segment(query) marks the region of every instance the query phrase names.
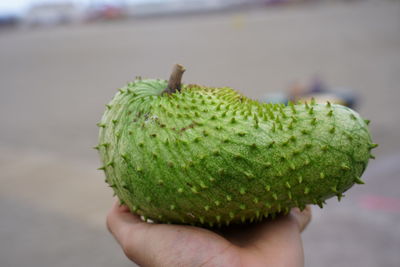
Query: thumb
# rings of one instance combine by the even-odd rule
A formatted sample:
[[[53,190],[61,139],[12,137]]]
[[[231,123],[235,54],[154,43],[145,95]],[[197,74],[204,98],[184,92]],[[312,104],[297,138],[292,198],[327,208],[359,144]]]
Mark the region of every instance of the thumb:
[[[133,214],[129,211],[128,207],[124,205],[120,206],[118,200],[116,200],[113,205],[107,216],[106,224],[108,229],[119,243],[123,245],[125,239],[132,231],[132,229],[136,229],[142,227],[147,227],[148,225],[147,223],[142,221],[138,215]]]

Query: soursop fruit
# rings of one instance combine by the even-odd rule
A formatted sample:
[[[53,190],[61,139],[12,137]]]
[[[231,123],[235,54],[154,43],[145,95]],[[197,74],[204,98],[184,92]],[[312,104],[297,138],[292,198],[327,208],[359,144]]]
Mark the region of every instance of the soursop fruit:
[[[131,211],[158,222],[212,226],[225,224],[251,222],[286,211],[293,207],[303,208],[308,204],[316,204],[322,207],[325,199],[335,196],[341,199],[342,193],[354,185],[364,183],[360,178],[372,156],[370,152],[376,145],[372,143],[367,124],[355,111],[341,105],[308,103],[287,105],[259,103],[244,96],[230,88],[212,88],[196,85],[183,85],[180,80],[184,69],[178,64],[169,82],[165,80],[139,79],[121,88],[109,104],[98,126],[100,131],[98,148],[107,182],[121,201],[129,207]]]

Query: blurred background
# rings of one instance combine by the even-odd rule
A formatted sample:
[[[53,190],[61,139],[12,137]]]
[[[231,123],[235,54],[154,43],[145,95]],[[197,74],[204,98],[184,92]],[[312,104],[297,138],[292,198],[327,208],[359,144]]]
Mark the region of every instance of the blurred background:
[[[103,173],[95,170],[100,164],[95,150],[91,149],[97,142],[98,122],[106,104],[119,88],[139,75],[150,78],[168,78],[173,63],[182,63],[186,68],[184,82],[216,86],[230,86],[253,98],[263,101],[284,102],[288,99],[318,94],[323,98],[334,98],[354,108],[371,121],[370,125],[374,140],[381,145],[374,151],[377,159],[371,162],[363,178],[367,185],[353,187],[341,203],[330,199],[325,209],[313,208],[314,219],[304,234],[306,266],[368,266],[397,267],[400,263],[400,140],[399,86],[400,82],[400,0],[308,0],[122,0],[118,1],[86,0],[67,1],[1,0],[0,6],[0,267],[39,266],[132,266],[105,228],[105,215],[112,203],[112,193],[104,182]]]

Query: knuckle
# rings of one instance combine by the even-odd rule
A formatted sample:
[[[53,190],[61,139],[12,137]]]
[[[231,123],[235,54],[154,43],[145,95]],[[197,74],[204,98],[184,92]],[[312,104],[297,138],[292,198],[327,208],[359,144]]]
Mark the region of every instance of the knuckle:
[[[112,229],[111,224],[112,226],[111,220],[112,222],[112,217],[111,213],[108,213],[106,217],[105,224],[106,222],[106,226],[109,232],[112,232],[111,227]]]

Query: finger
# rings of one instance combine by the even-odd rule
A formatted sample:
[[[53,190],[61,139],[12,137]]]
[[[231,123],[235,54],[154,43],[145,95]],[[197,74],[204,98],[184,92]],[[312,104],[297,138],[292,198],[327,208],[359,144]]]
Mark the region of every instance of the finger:
[[[290,213],[296,220],[297,221],[301,232],[307,227],[310,222],[312,218],[312,210],[310,205],[307,205],[305,209],[302,211],[301,212],[299,208],[293,208]]]
[[[132,230],[132,228],[145,227],[147,226],[147,223],[143,222],[138,215],[132,214],[129,210],[127,206],[123,205],[119,205],[118,201],[115,201],[112,207],[107,216],[107,228],[113,235],[117,241],[122,246],[125,241],[126,235],[127,237]]]
[[[179,262],[182,266],[199,265],[207,259],[219,254],[221,250],[226,248],[229,244],[225,239],[210,231],[196,227],[160,224],[150,224],[142,221],[139,216],[132,214],[124,207],[120,207],[115,203],[107,217],[107,224],[109,229],[123,249],[127,257],[141,266],[157,266],[161,265],[168,266],[177,266]],[[188,261],[182,265],[181,262]]]
[[[293,217],[286,215],[277,218],[273,220],[267,221],[254,225],[251,231],[251,237],[246,244],[245,249],[253,254],[259,255],[260,259],[268,259],[274,262],[268,262],[273,266],[302,266],[303,260],[303,250],[299,226]]]

